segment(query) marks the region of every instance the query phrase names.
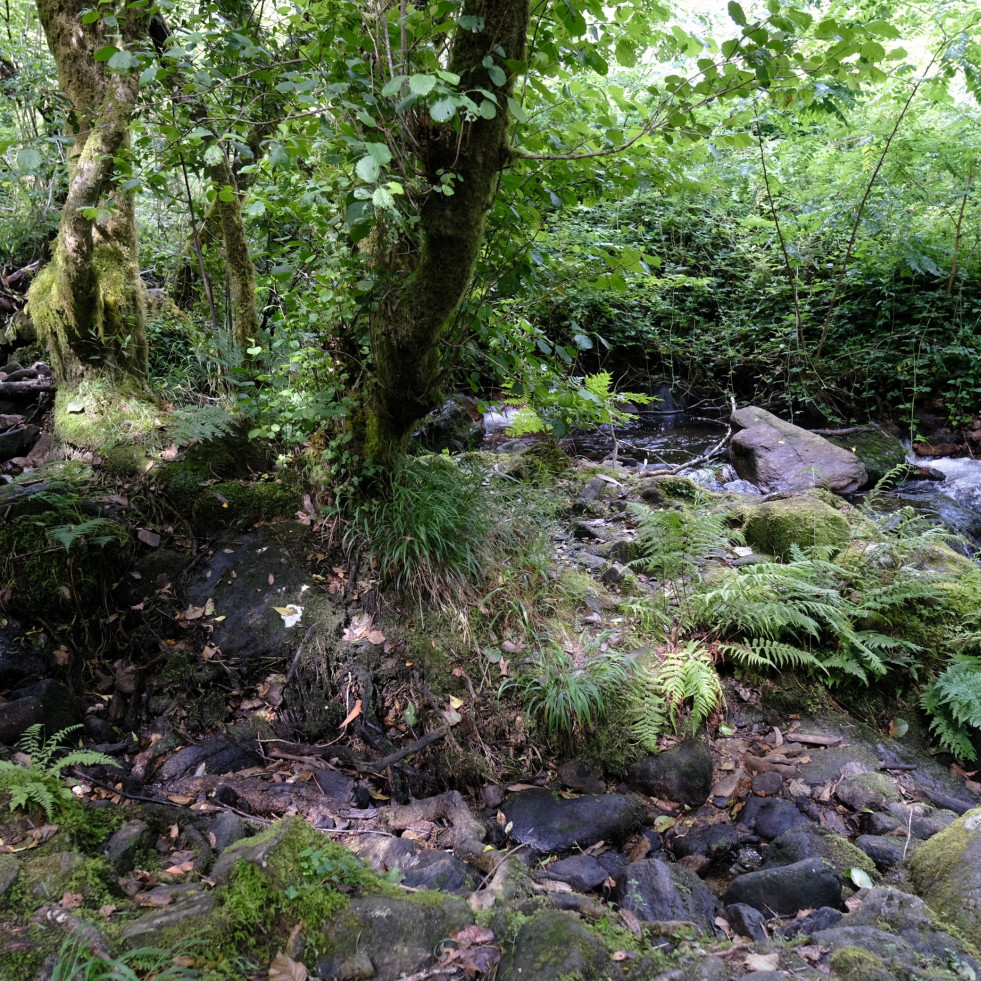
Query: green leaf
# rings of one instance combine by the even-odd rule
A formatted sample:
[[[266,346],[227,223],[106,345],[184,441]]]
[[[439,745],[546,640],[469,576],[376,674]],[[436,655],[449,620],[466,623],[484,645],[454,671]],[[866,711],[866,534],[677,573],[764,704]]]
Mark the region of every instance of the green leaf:
[[[144,69],[140,76],[139,81],[141,86],[149,84],[156,80],[159,69],[156,65],[150,65]]]
[[[377,207],[381,208],[390,209],[394,208],[395,200],[391,192],[385,187],[377,187],[372,195],[372,204]]]
[[[40,152],[33,148],[23,148],[17,154],[16,161],[17,169],[24,173],[33,173],[40,169],[43,163],[43,158]]]
[[[142,63],[140,58],[130,52],[123,50],[117,50],[109,59],[106,66],[111,70],[121,72],[127,72],[139,67]]]
[[[96,51],[94,55],[94,60],[98,62],[108,62],[120,49],[114,45],[110,44],[104,46]]]
[[[853,867],[848,872],[848,876],[857,888],[873,888],[874,883],[868,873],[862,869],[857,867]]]
[[[225,184],[218,193],[218,198],[223,202],[228,203],[235,200],[235,195],[234,191],[230,185]]]
[[[89,9],[83,12],[81,18],[83,24],[92,24],[99,20],[101,15],[98,11]]]
[[[213,143],[206,147],[203,157],[205,163],[210,166],[214,166],[219,164],[224,160],[224,155],[219,145]]]
[[[391,151],[387,145],[383,143],[368,143],[364,145],[369,155],[375,159],[381,167],[389,164],[392,159],[392,155]]]
[[[474,33],[478,33],[484,30],[485,23],[483,18],[475,15],[462,15],[459,19],[459,24],[462,29]]]
[[[737,24],[741,26],[745,26],[747,22],[746,16],[740,4],[735,0],[731,0],[728,4],[728,12],[731,19]]]
[[[404,75],[398,75],[389,81],[382,89],[381,94],[387,98],[398,94],[401,90],[408,77]]]
[[[260,200],[254,200],[249,203],[245,209],[246,214],[257,217],[265,214],[267,209],[265,203]]]
[[[507,79],[507,75],[503,69],[497,65],[492,65],[488,67],[488,74],[492,82],[496,85],[501,86],[505,85]]]
[[[428,94],[438,85],[438,80],[434,75],[415,74],[409,77],[409,87],[411,92],[417,95],[423,96]]]
[[[367,183],[374,183],[379,177],[381,170],[379,162],[374,156],[369,153],[360,159],[357,163],[355,169],[358,176],[363,181]]]
[[[458,100],[450,97],[444,97],[436,101],[431,108],[430,114],[433,121],[439,123],[445,122],[452,118],[455,114]]]

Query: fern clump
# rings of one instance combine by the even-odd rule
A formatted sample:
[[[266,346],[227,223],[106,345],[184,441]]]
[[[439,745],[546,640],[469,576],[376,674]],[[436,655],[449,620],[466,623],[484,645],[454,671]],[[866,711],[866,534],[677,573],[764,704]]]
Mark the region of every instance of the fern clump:
[[[973,761],[978,758],[971,729],[981,731],[981,660],[969,655],[960,655],[955,657],[938,678],[924,689],[920,702],[922,708],[931,718],[930,727],[936,734],[941,745],[956,756]]]
[[[689,641],[681,644],[658,649],[639,664],[631,679],[626,698],[626,717],[632,737],[645,752],[658,752],[657,740],[666,733],[683,729],[693,732],[709,719],[724,701],[721,683],[709,651],[697,641]]]
[[[68,726],[46,740],[42,739],[43,726],[39,723],[27,728],[17,744],[19,750],[30,759],[26,766],[10,761],[0,761],[0,789],[10,794],[9,809],[42,809],[50,822],[57,810],[64,807],[74,799],[71,791],[62,778],[63,771],[72,766],[110,765],[119,766],[116,761],[102,753],[77,748],[58,758],[62,741],[82,727],[78,725]]]

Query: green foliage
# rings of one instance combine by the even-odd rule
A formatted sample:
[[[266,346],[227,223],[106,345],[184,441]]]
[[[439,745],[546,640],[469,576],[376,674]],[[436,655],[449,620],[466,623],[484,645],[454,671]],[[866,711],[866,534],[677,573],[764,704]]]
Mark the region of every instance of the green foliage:
[[[466,471],[447,457],[404,458],[395,473],[381,477],[387,489],[385,495],[356,503],[343,536],[343,544],[350,554],[363,554],[385,584],[414,597],[441,603],[460,590],[472,590],[481,580],[488,562],[493,527],[488,500],[482,490],[479,476]]]
[[[146,978],[152,978],[156,981],[197,981],[201,976],[199,971],[174,964],[176,958],[194,948],[192,942],[183,941],[170,950],[158,948],[137,948],[116,957],[103,953],[81,932],[66,937],[58,951],[56,960],[50,974],[51,981],[142,981]]]
[[[625,713],[632,737],[645,752],[658,752],[658,738],[667,732],[683,730],[693,734],[724,702],[722,687],[710,652],[697,641],[688,641],[676,646],[664,647],[650,653],[638,664],[627,689]]]
[[[98,752],[76,749],[58,757],[61,745],[68,736],[80,729],[78,724],[61,730],[48,739],[42,739],[43,725],[36,724],[26,729],[18,744],[18,748],[31,759],[26,765],[0,760],[0,789],[9,794],[9,809],[43,809],[48,820],[53,820],[56,812],[74,799],[70,789],[63,783],[62,772],[71,766],[118,765],[112,758]]]
[[[920,705],[930,718],[930,725],[942,746],[955,755],[970,761],[977,761],[977,733],[981,728],[981,663],[976,656],[961,655],[954,658],[937,678],[925,688],[921,696]]]
[[[634,666],[627,655],[606,646],[604,637],[593,643],[583,636],[578,643],[560,647],[550,646],[541,651],[527,671],[506,680],[500,687],[500,695],[512,689],[518,693],[529,714],[539,720],[547,736],[561,741],[591,731],[607,714],[611,705],[619,696]]]

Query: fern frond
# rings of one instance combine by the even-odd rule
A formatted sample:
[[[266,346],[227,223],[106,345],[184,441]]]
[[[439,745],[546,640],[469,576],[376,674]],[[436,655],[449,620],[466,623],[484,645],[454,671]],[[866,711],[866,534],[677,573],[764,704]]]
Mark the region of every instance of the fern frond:
[[[921,696],[920,705],[931,718],[930,727],[936,734],[942,746],[959,757],[972,761],[977,759],[972,730],[981,729],[981,662],[974,658],[961,656],[955,659],[936,680],[925,689]]]
[[[62,546],[68,551],[79,541],[92,545],[103,547],[111,542],[120,542],[124,539],[125,533],[121,525],[111,519],[103,518],[93,518],[77,524],[66,524],[54,526],[48,529],[48,534],[52,541]]]
[[[761,638],[753,638],[743,643],[718,643],[717,648],[733,661],[754,668],[767,668],[775,670],[788,668],[825,670],[825,666],[816,655],[797,646],[776,640]]]

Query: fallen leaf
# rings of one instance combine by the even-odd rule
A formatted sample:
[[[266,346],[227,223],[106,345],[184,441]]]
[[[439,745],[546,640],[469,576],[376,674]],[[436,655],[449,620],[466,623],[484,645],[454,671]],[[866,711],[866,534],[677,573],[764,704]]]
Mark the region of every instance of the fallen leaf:
[[[492,942],[495,938],[494,932],[485,927],[475,925],[472,925],[449,932],[451,937],[455,940],[459,946],[480,945]]]
[[[275,579],[275,577],[271,572],[268,576],[268,582],[269,586],[274,585]]]
[[[768,954],[751,954],[747,955],[744,961],[744,965],[750,972],[755,971],[775,971],[779,963],[780,952],[776,952]]]
[[[82,894],[74,893],[66,891],[63,895],[59,905],[66,910],[76,909],[82,906],[83,902],[83,898]]]
[[[107,918],[111,916],[116,910],[117,906],[113,904],[106,904],[101,906],[98,911],[100,915]]]
[[[450,696],[449,700],[450,704],[453,709],[460,709],[464,704],[463,700],[455,696]]]
[[[308,974],[308,970],[303,964],[293,960],[283,952],[279,952],[270,965],[268,973],[269,981],[306,981]]]
[[[346,728],[349,723],[351,722],[361,714],[362,707],[362,703],[361,699],[357,699],[354,706],[341,724],[340,728]]]
[[[148,529],[138,529],[137,536],[140,541],[149,546],[155,548],[159,546],[161,542],[161,536],[157,533]]]
[[[152,908],[162,908],[169,905],[173,900],[173,896],[170,890],[164,886],[157,886],[148,891],[139,893],[134,897],[139,905]]]
[[[366,639],[373,645],[380,645],[385,643],[386,637],[381,631],[376,629],[371,631],[366,635]]]
[[[618,911],[621,920],[629,931],[635,936],[639,938],[643,936],[643,929],[637,916],[632,911],[622,908]]]
[[[201,618],[205,613],[205,607],[189,606],[183,615],[184,619],[189,620],[193,620]]]

